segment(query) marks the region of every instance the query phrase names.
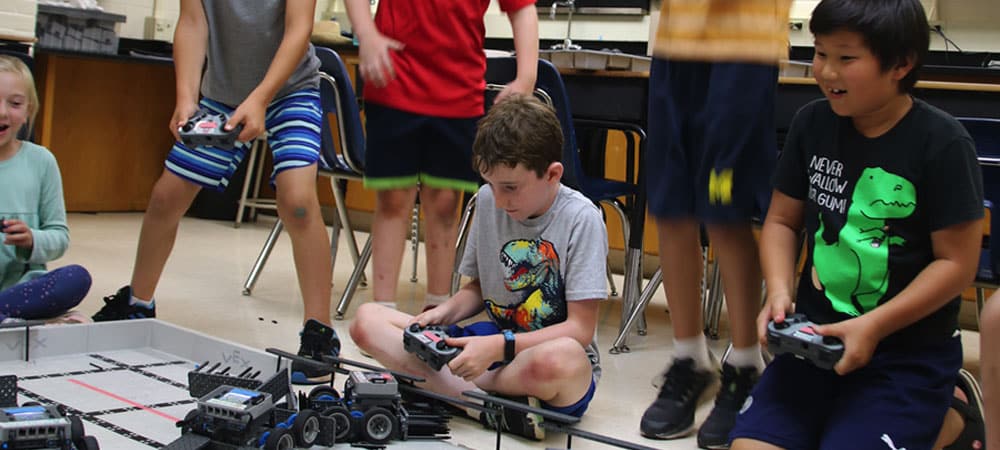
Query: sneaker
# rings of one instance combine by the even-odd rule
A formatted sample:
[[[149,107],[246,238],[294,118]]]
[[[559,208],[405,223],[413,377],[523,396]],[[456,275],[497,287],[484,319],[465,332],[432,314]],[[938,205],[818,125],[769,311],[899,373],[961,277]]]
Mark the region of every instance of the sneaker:
[[[729,448],[729,434],[735,424],[736,418],[759,377],[759,373],[756,368],[737,368],[724,363],[721,375],[721,387],[716,399],[713,409],[700,428],[697,437],[697,443],[699,448],[712,450]]]
[[[983,417],[983,408],[982,394],[978,383],[973,375],[964,369],[961,368],[956,386],[966,397],[964,401],[958,398],[953,398],[951,408],[956,410],[963,418],[965,422],[964,428],[954,442],[943,447],[944,450],[977,450],[985,448],[985,427]]]
[[[543,419],[541,415],[502,406],[492,402],[487,401],[483,404],[486,409],[501,410],[502,414],[490,414],[484,411],[480,413],[480,422],[484,427],[495,430],[497,429],[533,440],[545,440],[545,430],[541,425]],[[526,396],[508,396],[491,394],[499,397],[521,403],[531,407],[541,409],[541,403],[537,398]]]
[[[132,294],[130,286],[124,286],[118,290],[115,294],[104,297],[105,305],[97,313],[92,316],[93,321],[97,322],[121,320],[133,319],[152,318],[156,318],[155,303],[149,307],[130,304]]]
[[[712,371],[695,369],[693,358],[674,360],[667,373],[657,398],[647,409],[643,415],[640,425],[641,434],[646,437],[656,439],[675,439],[689,435],[693,430],[695,410],[703,397],[710,393],[710,388],[718,380]]]
[[[325,355],[338,356],[340,352],[341,343],[334,329],[315,320],[311,319],[306,322],[300,336],[300,347],[297,353],[298,355],[322,362]],[[292,373],[291,380],[293,384],[308,385],[328,383],[332,380],[332,370],[314,367],[300,362],[293,361],[291,368]]]

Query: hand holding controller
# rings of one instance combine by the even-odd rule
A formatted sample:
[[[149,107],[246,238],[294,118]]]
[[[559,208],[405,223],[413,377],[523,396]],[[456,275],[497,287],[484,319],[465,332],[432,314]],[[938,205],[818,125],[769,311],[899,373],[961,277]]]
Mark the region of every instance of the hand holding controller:
[[[415,323],[404,329],[403,338],[404,349],[408,352],[413,353],[421,360],[425,362],[432,368],[437,371],[460,353],[462,348],[448,346],[444,340],[449,337],[444,327],[436,326],[423,327]]]
[[[803,314],[792,314],[787,316],[783,322],[779,323],[772,321],[768,323],[767,332],[768,349],[775,354],[790,353],[802,359],[808,360],[818,367],[824,369],[832,369],[843,355],[844,345],[838,337],[818,335],[814,328],[815,324],[807,320]]]
[[[243,127],[242,124],[236,126],[231,130],[225,132],[224,127],[230,117],[224,113],[217,113],[204,109],[200,109],[182,126],[178,129],[178,133],[183,143],[189,147],[204,146],[211,146],[224,149],[232,149]]]

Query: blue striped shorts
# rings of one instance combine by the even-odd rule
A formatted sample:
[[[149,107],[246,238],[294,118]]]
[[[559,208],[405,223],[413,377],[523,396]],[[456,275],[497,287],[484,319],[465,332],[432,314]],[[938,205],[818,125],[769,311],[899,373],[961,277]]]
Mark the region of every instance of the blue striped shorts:
[[[274,168],[270,179],[273,186],[276,175],[284,170],[310,166],[319,160],[321,138],[320,134],[322,117],[319,90],[306,88],[289,94],[273,101],[268,105],[265,116],[265,136],[273,154]],[[197,185],[218,191],[224,190],[254,142],[238,142],[231,150],[208,146],[188,147],[180,142],[176,142],[169,153],[165,165],[168,170],[178,176]],[[200,102],[200,107],[216,112],[232,113],[235,108],[204,97]]]

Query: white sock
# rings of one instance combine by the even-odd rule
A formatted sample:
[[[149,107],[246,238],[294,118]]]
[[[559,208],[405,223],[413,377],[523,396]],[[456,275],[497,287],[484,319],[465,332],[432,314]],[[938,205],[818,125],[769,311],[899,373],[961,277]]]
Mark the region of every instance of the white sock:
[[[745,348],[733,348],[726,359],[726,363],[736,368],[753,368],[757,369],[758,373],[762,373],[765,365],[761,354],[761,350],[759,344],[755,344]]]
[[[378,301],[377,300],[373,303],[392,309],[398,309],[395,301]]]
[[[679,339],[675,338],[673,354],[675,360],[690,358],[694,360],[696,369],[712,371],[713,369],[708,350],[706,336],[699,334],[690,338]]]
[[[435,294],[427,293],[425,296],[425,305],[439,305],[445,302],[450,299],[450,296],[446,294]]]
[[[138,298],[133,295],[130,299],[129,304],[144,307],[149,309],[153,308],[155,303],[155,299],[145,300]]]

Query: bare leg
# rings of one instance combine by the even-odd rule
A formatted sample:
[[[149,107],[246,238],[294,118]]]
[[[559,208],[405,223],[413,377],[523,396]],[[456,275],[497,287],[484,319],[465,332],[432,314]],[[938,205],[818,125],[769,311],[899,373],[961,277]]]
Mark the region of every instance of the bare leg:
[[[190,206],[201,187],[179,177],[165,169],[153,189],[148,207],[144,215],[130,284],[134,297],[146,300],[152,299],[157,285],[175,242],[180,219]]]
[[[310,319],[314,319],[326,325],[330,325],[330,306],[332,267],[329,252],[330,242],[322,217],[316,191],[317,165],[286,170],[276,176],[278,213],[292,241],[293,256],[304,307],[304,322]]]
[[[409,227],[416,194],[416,187],[403,189],[394,189],[378,191],[372,228],[372,259],[374,283],[373,290],[374,301],[394,302],[397,300],[396,294],[406,237]]]
[[[701,252],[698,221],[692,219],[657,219],[659,243],[659,253],[662,271],[664,291],[666,295],[675,339],[692,338],[702,333],[703,323],[700,301],[701,297],[699,281],[702,275]]]
[[[445,295],[449,294],[455,259],[455,246],[458,229],[458,205],[461,195],[460,191],[421,187],[421,204],[426,222],[425,233],[425,240],[427,283],[427,293],[437,295]]]
[[[411,321],[413,316],[376,304],[368,303],[360,306],[350,327],[351,339],[362,349],[366,351],[387,368],[420,376],[427,380],[424,386],[431,391],[459,398],[462,392],[476,388],[512,395],[529,395],[556,406],[568,406],[580,400],[589,388],[592,368],[582,346],[571,338],[559,338],[520,352],[514,361],[506,367],[489,372],[478,378],[474,384],[453,375],[447,365],[437,372],[402,348],[402,331]]]
[[[707,227],[713,250],[720,268],[727,304],[731,336],[734,348],[746,348],[758,344],[755,318],[761,309],[761,272],[758,253],[758,248],[749,224],[734,224],[730,225],[711,225]]]

